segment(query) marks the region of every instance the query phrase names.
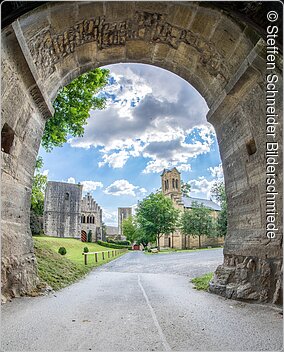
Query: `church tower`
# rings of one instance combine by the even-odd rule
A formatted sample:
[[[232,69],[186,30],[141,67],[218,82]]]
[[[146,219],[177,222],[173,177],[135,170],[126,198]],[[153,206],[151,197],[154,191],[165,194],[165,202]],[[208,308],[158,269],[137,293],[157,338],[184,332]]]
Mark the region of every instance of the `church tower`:
[[[164,195],[170,198],[174,201],[179,205],[181,205],[182,200],[181,199],[182,194],[181,189],[181,181],[180,172],[174,167],[173,169],[169,170],[164,169],[164,170],[161,176],[162,187],[162,191]]]

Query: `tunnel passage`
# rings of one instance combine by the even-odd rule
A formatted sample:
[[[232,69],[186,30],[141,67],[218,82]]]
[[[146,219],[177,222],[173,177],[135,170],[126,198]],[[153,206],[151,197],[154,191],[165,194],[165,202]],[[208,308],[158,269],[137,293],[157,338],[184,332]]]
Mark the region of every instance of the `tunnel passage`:
[[[260,301],[278,302],[281,298],[282,232],[282,216],[277,216],[278,236],[269,240],[265,234],[265,114],[265,45],[261,31],[257,31],[251,20],[244,21],[234,18],[213,3],[181,2],[52,2],[43,4],[15,19],[2,30],[2,130],[6,124],[13,130],[13,141],[8,153],[2,150],[2,294],[7,297],[30,293],[37,286],[36,261],[33,251],[33,243],[29,227],[29,213],[32,181],[36,159],[46,120],[53,115],[52,103],[56,97],[58,89],[88,70],[108,64],[124,62],[136,62],[155,65],[173,72],[183,78],[196,88],[205,99],[210,109],[207,118],[216,131],[223,167],[228,203],[228,232],[224,249],[224,263],[218,267],[210,290],[230,298],[249,299]],[[279,77],[279,91],[282,86],[281,64],[277,62],[274,71]],[[282,92],[279,92],[278,113],[281,117]],[[277,177],[282,180],[282,165],[277,165]],[[282,209],[280,195],[277,200],[277,208]],[[279,137],[282,132],[282,126],[279,122]]]

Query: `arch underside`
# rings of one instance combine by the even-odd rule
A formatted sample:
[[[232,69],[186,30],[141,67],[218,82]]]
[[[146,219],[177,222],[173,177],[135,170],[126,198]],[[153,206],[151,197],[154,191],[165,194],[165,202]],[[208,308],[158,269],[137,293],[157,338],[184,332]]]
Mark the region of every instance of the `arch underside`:
[[[136,62],[159,66],[175,73],[193,85],[205,99],[210,109],[207,117],[216,130],[224,172],[228,202],[229,221],[227,237],[224,250],[224,263],[217,270],[210,290],[228,297],[278,302],[281,298],[281,269],[282,261],[281,240],[282,218],[278,217],[279,236],[269,241],[265,235],[265,104],[264,98],[265,50],[264,43],[260,36],[244,23],[233,21],[217,8],[203,6],[194,2],[175,3],[165,2],[55,2],[44,5],[21,17],[2,32],[2,127],[6,122],[14,132],[14,141],[10,153],[2,153],[2,276],[3,294],[15,296],[29,292],[37,285],[36,266],[29,226],[29,213],[32,179],[37,155],[46,119],[53,114],[52,103],[59,89],[77,76],[93,68],[113,63]],[[256,150],[249,155],[246,144],[253,140]],[[282,166],[278,165],[278,178],[282,180]],[[281,209],[281,200],[279,196],[277,209]],[[276,66],[275,71],[282,77],[281,73]],[[279,98],[279,116],[282,108]],[[279,136],[283,127],[279,125]]]

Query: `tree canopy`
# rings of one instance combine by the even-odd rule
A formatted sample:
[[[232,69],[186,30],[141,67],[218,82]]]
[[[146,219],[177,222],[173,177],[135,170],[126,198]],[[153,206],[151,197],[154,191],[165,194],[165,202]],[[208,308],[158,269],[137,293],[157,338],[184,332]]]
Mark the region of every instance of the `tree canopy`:
[[[218,215],[217,222],[217,235],[220,236],[226,236],[227,232],[227,199],[225,189],[225,185],[223,181],[218,181],[220,182],[215,182],[211,190],[211,192],[213,196],[221,206],[221,210]]]
[[[47,120],[42,140],[42,145],[46,151],[51,151],[53,147],[62,146],[67,140],[68,135],[78,137],[83,136],[84,130],[84,126],[89,118],[90,110],[99,109],[103,109],[105,106],[105,99],[101,97],[95,96],[107,83],[109,75],[109,70],[97,68],[82,75],[75,79],[69,84],[60,90],[53,104],[55,112],[53,117]]]
[[[186,182],[181,181],[181,191],[183,196],[188,197],[189,197],[190,192],[191,188],[190,184],[188,183],[184,183]]]
[[[36,163],[36,168],[32,187],[31,206],[31,210],[33,210],[33,212],[39,216],[43,216],[44,206],[44,195],[47,182],[47,176],[40,173],[40,171],[43,166],[43,159],[40,157],[38,157]]]
[[[184,211],[181,217],[181,230],[184,235],[190,235],[194,237],[199,236],[199,247],[201,247],[201,236],[204,235],[210,237],[215,236],[215,224],[211,214],[211,209],[207,208],[202,204],[198,204],[197,202],[192,202],[192,209]]]
[[[160,237],[164,234],[168,234],[174,231],[176,226],[179,214],[179,210],[175,209],[172,200],[166,197],[160,192],[158,193],[152,193],[141,202],[138,204],[137,213],[137,222],[140,228],[147,234],[156,238],[158,248],[160,247],[159,242]]]
[[[122,230],[123,234],[130,243],[134,243],[136,239],[136,233],[137,227],[132,216],[130,216],[122,221]]]
[[[136,242],[138,244],[142,244],[145,249],[148,245],[150,241],[151,242],[155,241],[155,235],[146,232],[137,221],[136,217],[131,216],[123,220],[122,226],[123,230],[123,234],[126,236],[127,240],[131,242],[132,243]]]

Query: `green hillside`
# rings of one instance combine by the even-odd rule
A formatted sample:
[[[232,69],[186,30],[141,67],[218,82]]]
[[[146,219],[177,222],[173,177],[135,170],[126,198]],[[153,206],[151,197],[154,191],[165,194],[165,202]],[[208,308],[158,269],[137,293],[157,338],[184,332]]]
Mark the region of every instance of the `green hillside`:
[[[65,287],[79,279],[89,272],[93,268],[108,262],[118,257],[108,258],[105,252],[105,260],[102,259],[102,254],[98,254],[98,263],[96,263],[93,255],[88,255],[88,264],[84,265],[84,257],[82,254],[84,247],[88,247],[90,252],[102,252],[110,249],[99,245],[95,243],[84,243],[79,240],[68,238],[59,238],[44,236],[33,236],[35,253],[37,258],[38,266],[38,274],[41,281],[45,282],[55,290]],[[67,254],[63,256],[58,253],[59,247],[65,247],[67,251]]]

